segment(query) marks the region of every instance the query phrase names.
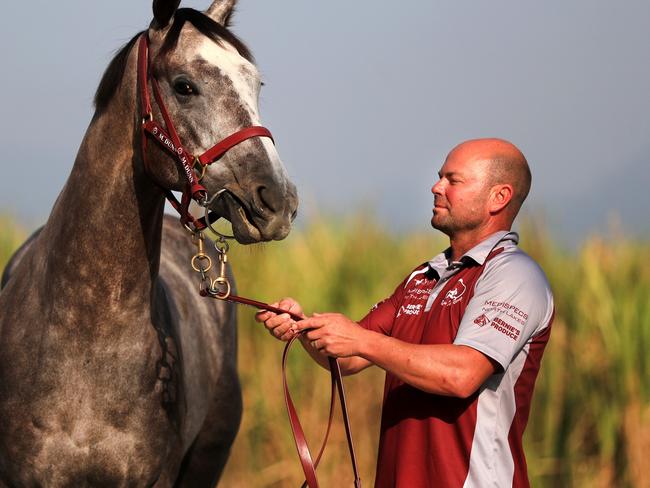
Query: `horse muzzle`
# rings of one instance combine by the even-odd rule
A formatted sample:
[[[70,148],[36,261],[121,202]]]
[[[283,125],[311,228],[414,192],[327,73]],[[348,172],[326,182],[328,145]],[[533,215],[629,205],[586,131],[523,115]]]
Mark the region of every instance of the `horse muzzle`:
[[[244,192],[239,188],[235,188],[228,185],[224,190],[217,193],[208,204],[208,208],[230,221],[235,239],[240,243],[245,244],[284,239],[290,233],[292,221],[296,218],[298,202],[296,187],[288,181],[285,188],[275,187],[268,187],[261,185],[248,192]]]

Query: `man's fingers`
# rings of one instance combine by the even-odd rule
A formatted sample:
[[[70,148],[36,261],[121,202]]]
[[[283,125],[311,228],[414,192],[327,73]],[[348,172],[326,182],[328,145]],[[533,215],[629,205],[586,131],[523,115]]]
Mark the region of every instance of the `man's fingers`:
[[[286,332],[290,330],[290,325],[286,324],[275,327],[269,331],[276,337],[276,338],[281,339]]]
[[[258,312],[255,315],[255,320],[259,322],[264,322],[269,319],[276,315],[275,313],[263,310]]]
[[[278,304],[276,305],[277,307],[286,310],[290,310],[294,305],[295,307],[296,303],[294,300],[287,298],[283,298],[285,299],[280,300]]]
[[[279,338],[283,341],[288,341],[292,339],[296,334],[291,328],[289,329]]]
[[[325,335],[321,330],[317,329],[312,329],[304,333],[304,335],[308,340],[313,341],[323,338]]]
[[[296,323],[296,327],[298,331],[301,331],[309,329],[316,329],[321,327],[325,325],[327,321],[323,316],[319,315],[302,320]]]

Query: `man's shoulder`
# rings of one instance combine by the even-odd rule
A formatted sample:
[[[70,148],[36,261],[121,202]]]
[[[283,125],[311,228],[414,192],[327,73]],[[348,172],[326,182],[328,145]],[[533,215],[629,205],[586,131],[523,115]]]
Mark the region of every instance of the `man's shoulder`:
[[[487,261],[483,275],[487,278],[502,280],[507,282],[516,283],[534,288],[551,290],[547,277],[540,265],[531,257],[525,252],[515,245],[504,247],[502,251],[496,253],[492,258]]]
[[[516,246],[506,246],[485,263],[485,269],[476,283],[473,296],[480,302],[474,305],[479,306],[484,313],[494,312],[504,314],[527,328],[533,334],[538,332],[550,324],[553,315],[554,301],[552,290],[545,274],[542,269],[534,259]]]

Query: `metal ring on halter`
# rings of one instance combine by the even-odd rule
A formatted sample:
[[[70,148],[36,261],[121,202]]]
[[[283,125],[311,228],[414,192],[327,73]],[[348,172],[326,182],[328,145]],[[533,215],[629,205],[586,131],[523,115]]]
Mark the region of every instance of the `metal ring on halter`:
[[[231,286],[227,278],[223,277],[216,277],[213,281],[211,286],[209,290],[209,293],[219,299],[225,300],[230,296],[231,290]],[[225,291],[221,292],[218,288],[220,286],[225,286]]]
[[[191,261],[191,265],[193,269],[197,272],[206,272],[210,270],[212,266],[212,261],[209,255],[201,254],[197,254],[192,257]],[[198,263],[206,260],[207,264],[206,267],[201,267]]]
[[[223,256],[227,255],[226,254],[229,250],[229,245],[226,239],[222,237],[219,237],[219,239],[214,241],[214,247],[217,252]]]
[[[223,194],[229,190],[225,189],[226,188],[220,190],[205,204],[204,211],[205,222],[209,229],[221,238],[224,239],[235,239],[234,235],[227,235],[222,233],[217,230],[212,226],[212,222],[210,222],[209,215],[209,209],[212,203],[215,199],[219,197]]]

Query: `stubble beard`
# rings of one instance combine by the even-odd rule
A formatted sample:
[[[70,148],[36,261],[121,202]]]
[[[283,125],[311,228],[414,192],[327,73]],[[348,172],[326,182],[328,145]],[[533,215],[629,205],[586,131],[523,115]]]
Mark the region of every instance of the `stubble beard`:
[[[449,232],[453,232],[454,225],[453,224],[453,220],[450,215],[446,216],[438,215],[434,214],[431,218],[431,225],[433,228],[442,232],[445,234],[450,235]]]
[[[447,209],[447,215],[434,214],[431,219],[431,226],[436,229],[451,237],[459,232],[463,232],[472,230],[478,227],[481,222],[479,218],[473,218],[469,217],[465,219],[460,219],[451,215]]]

